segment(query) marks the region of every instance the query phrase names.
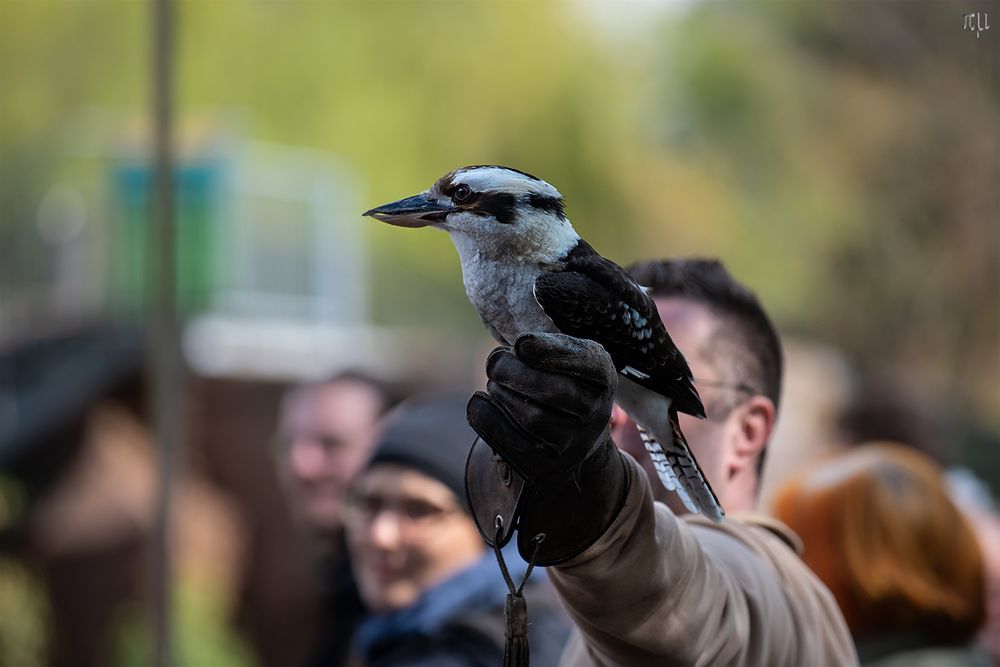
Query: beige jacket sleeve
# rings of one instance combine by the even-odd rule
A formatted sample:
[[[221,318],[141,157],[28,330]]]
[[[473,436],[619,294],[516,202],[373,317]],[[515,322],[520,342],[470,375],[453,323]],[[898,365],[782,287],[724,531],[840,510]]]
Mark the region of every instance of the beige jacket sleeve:
[[[753,667],[820,667],[858,664],[853,643],[832,595],[802,562],[788,537],[782,538],[778,522],[729,516],[718,526],[698,517],[681,520],[661,503],[654,503],[645,473],[631,457],[623,455],[628,464],[629,490],[623,510],[599,541],[573,560],[549,569],[550,578],[577,626],[561,662],[571,666],[738,665]]]

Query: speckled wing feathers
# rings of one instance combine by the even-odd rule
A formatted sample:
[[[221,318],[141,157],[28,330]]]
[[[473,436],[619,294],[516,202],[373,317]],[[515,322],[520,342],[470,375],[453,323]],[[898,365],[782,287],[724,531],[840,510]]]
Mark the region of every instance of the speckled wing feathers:
[[[569,257],[563,270],[545,272],[535,280],[534,295],[540,306],[560,331],[566,334],[593,340],[603,345],[610,355],[618,370],[640,385],[671,399],[676,410],[700,417],[704,417],[704,409],[693,384],[691,372],[684,358],[673,343],[660,320],[655,305],[638,284],[620,267],[599,255],[582,240]]]

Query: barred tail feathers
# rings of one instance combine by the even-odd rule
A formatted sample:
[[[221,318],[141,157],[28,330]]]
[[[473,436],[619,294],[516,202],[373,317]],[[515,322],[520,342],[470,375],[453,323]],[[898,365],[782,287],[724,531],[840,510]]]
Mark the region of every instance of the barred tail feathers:
[[[671,413],[670,420],[672,438],[665,448],[657,438],[640,425],[639,431],[646,449],[650,456],[660,480],[667,489],[675,493],[689,511],[702,514],[717,522],[721,521],[724,515],[724,511],[709,483],[705,478],[697,462],[691,454],[684,437],[677,423],[676,416]]]
[[[718,522],[724,514],[722,508],[698,464],[689,449],[685,438],[679,427],[677,414],[669,398],[646,389],[620,374],[616,400],[639,427],[640,434],[663,484],[667,489],[676,493],[689,511],[703,514]]]

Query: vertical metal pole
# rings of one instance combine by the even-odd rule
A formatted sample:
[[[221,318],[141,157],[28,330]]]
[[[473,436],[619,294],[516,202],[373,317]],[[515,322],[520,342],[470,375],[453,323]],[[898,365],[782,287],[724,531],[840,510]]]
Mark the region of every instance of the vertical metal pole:
[[[173,0],[151,0],[153,147],[151,165],[151,214],[147,237],[147,343],[154,430],[158,451],[158,488],[151,569],[151,609],[152,649],[151,664],[157,667],[172,666],[171,535],[171,501],[174,472],[182,437],[181,386],[183,380],[176,298],[176,244],[172,166],[172,80]]]

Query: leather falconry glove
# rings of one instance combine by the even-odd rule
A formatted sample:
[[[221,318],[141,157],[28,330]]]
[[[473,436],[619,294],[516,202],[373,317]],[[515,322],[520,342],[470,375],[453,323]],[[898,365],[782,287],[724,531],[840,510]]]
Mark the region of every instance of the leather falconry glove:
[[[578,555],[602,535],[623,506],[627,490],[626,466],[610,436],[610,418],[618,377],[610,356],[599,343],[560,334],[530,333],[520,335],[511,347],[497,347],[487,359],[487,392],[475,392],[468,404],[468,422],[486,444],[478,440],[470,453],[466,471],[467,496],[480,532],[490,545],[505,546],[516,527],[521,557],[540,565],[554,565]]]

